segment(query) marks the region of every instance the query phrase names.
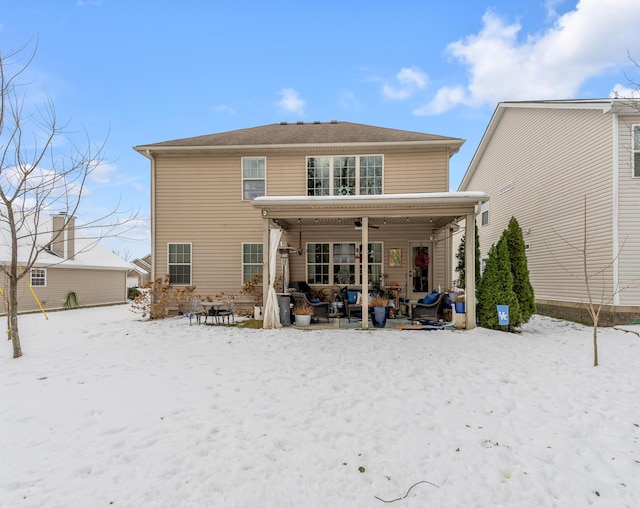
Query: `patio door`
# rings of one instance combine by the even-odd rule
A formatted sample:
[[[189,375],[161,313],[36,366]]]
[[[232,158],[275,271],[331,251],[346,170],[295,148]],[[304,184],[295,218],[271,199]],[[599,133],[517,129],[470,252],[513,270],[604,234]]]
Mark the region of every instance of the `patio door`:
[[[431,291],[432,285],[432,249],[431,242],[409,242],[408,277],[407,283],[408,291],[408,296],[411,300],[415,300],[424,296]]]

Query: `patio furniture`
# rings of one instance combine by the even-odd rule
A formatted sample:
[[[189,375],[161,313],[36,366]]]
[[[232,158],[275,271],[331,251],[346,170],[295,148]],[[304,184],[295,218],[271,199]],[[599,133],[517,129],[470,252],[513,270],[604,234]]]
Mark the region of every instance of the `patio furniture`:
[[[224,304],[224,302],[218,301],[204,301],[199,303],[204,311],[205,320],[203,321],[206,325],[208,317],[211,317],[212,325],[215,321],[217,324],[217,315],[221,308]]]
[[[329,317],[331,302],[314,302],[310,301],[304,293],[295,291],[291,293],[294,303],[294,310],[296,305],[301,305],[305,303],[313,308],[313,312],[312,319],[318,320],[322,318],[326,319],[328,324],[330,321],[330,315]]]
[[[346,317],[350,323],[352,317],[360,319],[362,318],[362,306],[358,299],[358,295],[361,294],[361,290],[350,290],[345,286],[341,291],[341,298],[344,305],[343,309]]]
[[[197,298],[191,297],[188,302],[189,302],[189,307],[188,311],[189,323],[191,326],[193,318],[196,318],[197,325],[201,323],[201,319],[204,313],[202,309],[198,304]]]
[[[227,320],[227,324],[235,323],[234,308],[234,299],[230,298],[227,302],[227,308],[218,310],[215,316],[217,324],[224,324],[225,317]]]
[[[426,303],[419,302],[411,306],[411,321],[412,325],[416,321],[433,321],[437,322],[441,319],[443,319],[443,310],[445,301],[448,297],[448,293],[438,293],[440,294],[428,295],[429,296],[435,296],[434,302]]]

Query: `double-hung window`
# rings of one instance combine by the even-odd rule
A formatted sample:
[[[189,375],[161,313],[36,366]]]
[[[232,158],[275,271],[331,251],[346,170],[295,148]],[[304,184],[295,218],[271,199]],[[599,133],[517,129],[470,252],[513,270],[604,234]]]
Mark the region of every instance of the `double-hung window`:
[[[633,141],[633,176],[640,178],[640,125],[633,125],[632,129]]]
[[[489,223],[489,202],[486,202],[481,205],[481,225],[488,225]]]
[[[307,281],[311,284],[331,284],[342,285],[361,284],[361,267],[363,254],[368,256],[368,267],[369,276],[367,281],[371,284],[378,283],[382,274],[383,260],[383,244],[379,242],[369,243],[367,253],[363,252],[359,244],[351,243],[307,243]]]
[[[357,156],[333,156],[307,157],[307,196],[322,196],[377,195],[382,194],[383,170],[383,155],[359,155]]]
[[[171,284],[182,285],[191,285],[192,262],[191,243],[168,243],[168,263],[169,281]]]
[[[251,200],[257,197],[264,196],[266,187],[266,158],[262,157],[244,157],[242,160],[242,184],[243,200]]]
[[[30,283],[32,287],[46,287],[46,280],[47,270],[43,268],[33,268],[30,272]]]
[[[250,282],[254,277],[259,276],[261,277],[263,273],[263,243],[244,243],[242,246],[242,263],[243,283]]]

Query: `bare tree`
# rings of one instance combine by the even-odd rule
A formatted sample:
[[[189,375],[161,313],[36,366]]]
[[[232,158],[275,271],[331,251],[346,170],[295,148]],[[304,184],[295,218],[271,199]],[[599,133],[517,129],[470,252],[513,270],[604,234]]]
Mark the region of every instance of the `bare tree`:
[[[571,243],[561,235],[557,234],[565,244],[577,253],[582,262],[582,269],[580,273],[573,273],[569,270],[555,257],[551,248],[549,249],[554,260],[570,275],[584,281],[587,299],[583,303],[593,323],[593,338],[594,366],[599,366],[597,337],[600,314],[603,306],[611,304],[618,293],[635,285],[607,287],[606,274],[616,262],[620,255],[624,246],[624,241],[615,256],[603,265],[595,267],[589,262],[590,242],[587,219],[587,199],[585,195],[584,199],[582,244],[576,245]]]
[[[80,149],[72,139],[64,124],[59,124],[54,106],[48,95],[43,107],[28,112],[25,91],[29,86],[19,82],[37,52],[28,52],[26,46],[7,54],[0,53],[0,228],[4,243],[10,248],[10,254],[1,267],[8,285],[4,294],[7,311],[8,338],[12,341],[14,359],[22,355],[18,322],[18,282],[28,275],[41,253],[57,240],[75,217],[83,197],[88,176],[103,162],[104,143],[96,146],[92,144],[86,131],[82,131],[86,148]],[[94,241],[115,234],[118,228],[135,220],[136,214],[120,220],[117,207],[107,214],[84,224],[83,228],[102,226]],[[43,237],[42,223],[55,211],[64,218],[63,226],[51,236]]]

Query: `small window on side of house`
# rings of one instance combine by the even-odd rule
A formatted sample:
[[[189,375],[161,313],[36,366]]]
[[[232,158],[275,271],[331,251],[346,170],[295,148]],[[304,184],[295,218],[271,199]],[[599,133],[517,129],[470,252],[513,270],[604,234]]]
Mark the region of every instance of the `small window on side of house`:
[[[32,287],[46,287],[46,280],[47,270],[43,268],[33,268],[30,272],[30,283]]]
[[[168,243],[168,263],[169,283],[177,285],[191,285],[192,261],[191,243]]]
[[[633,177],[640,178],[640,125],[633,125],[632,129],[633,157],[632,163],[633,167]]]
[[[488,225],[489,223],[489,202],[486,202],[481,205],[481,225]]]
[[[266,195],[266,157],[242,157],[242,186],[243,200],[249,200]]]
[[[244,243],[242,246],[242,280],[243,284],[252,281],[253,278],[257,276],[262,277],[263,271],[263,243]]]

